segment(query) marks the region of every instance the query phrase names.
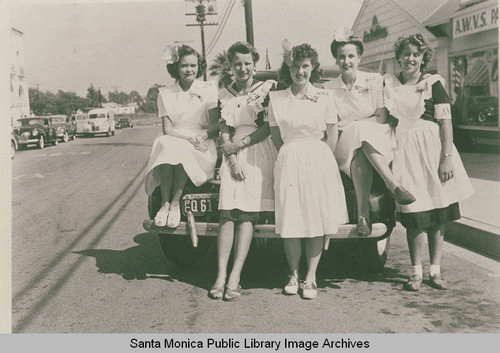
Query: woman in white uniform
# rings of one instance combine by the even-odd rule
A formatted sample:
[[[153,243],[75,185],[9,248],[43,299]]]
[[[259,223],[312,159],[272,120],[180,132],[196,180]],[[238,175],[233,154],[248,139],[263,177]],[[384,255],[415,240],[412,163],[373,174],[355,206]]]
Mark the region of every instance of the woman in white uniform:
[[[393,128],[388,123],[383,103],[383,80],[381,75],[377,73],[369,73],[358,70],[359,65],[363,51],[363,43],[358,38],[341,31],[337,31],[331,44],[331,53],[336,60],[341,72],[339,77],[326,83],[325,88],[334,89],[334,97],[340,119],[339,125],[342,132],[335,150],[335,155],[341,171],[352,178],[356,195],[358,215],[358,234],[365,237],[371,233],[371,223],[369,217],[369,204],[368,200],[373,180],[373,168],[378,172],[398,203],[407,204],[415,201],[414,197],[406,190],[395,182],[389,165],[392,161],[395,145],[395,138]]]
[[[217,89],[215,82],[205,82],[196,80],[203,75],[207,63],[194,49],[185,45],[178,47],[167,47],[164,53],[164,58],[167,62],[167,69],[170,75],[176,80],[174,84],[159,88],[158,101],[159,116],[162,120],[162,134],[155,139],[146,170],[145,189],[147,194],[151,195],[157,186],[161,186],[162,204],[154,219],[155,225],[159,226],[178,227],[180,220],[180,210],[179,203],[188,177],[198,187],[213,177],[217,155],[216,147],[211,137],[217,137],[217,131],[209,132],[208,127],[209,123],[208,114],[209,109],[216,107]]]
[[[384,102],[390,114],[399,120],[396,130],[397,145],[393,165],[395,179],[418,197],[411,205],[397,205],[398,219],[407,230],[407,238],[412,266],[412,273],[404,288],[410,291],[419,291],[423,277],[422,260],[424,245],[424,236],[428,238],[430,258],[430,285],[438,289],[446,289],[447,285],[441,274],[440,268],[445,226],[446,223],[460,218],[458,202],[467,198],[473,193],[473,188],[468,178],[459,155],[453,144],[450,100],[444,88],[445,82],[441,76],[422,73],[432,57],[432,50],[422,35],[418,34],[399,38],[395,45],[395,55],[401,66],[402,71],[398,75],[385,75]]]
[[[263,119],[267,104],[269,91],[275,84],[274,80],[265,82],[253,80],[255,65],[259,58],[259,54],[254,47],[245,42],[237,42],[228,49],[228,59],[235,82],[219,91],[220,128],[223,144],[224,156],[220,172],[221,184],[219,199],[220,220],[218,242],[218,272],[216,280],[209,292],[209,296],[213,299],[223,298],[228,301],[237,300],[241,295],[240,276],[253,236],[254,224],[259,220],[259,212],[274,212],[273,171],[277,153],[271,141],[269,126]],[[226,283],[228,261],[234,243],[234,263]]]
[[[348,222],[344,191],[338,167],[333,154],[338,137],[337,122],[337,113],[331,91],[314,87],[310,82],[316,82],[320,76],[318,54],[308,43],[290,48],[284,40],[285,59],[280,72],[280,80],[290,87],[286,90],[270,92],[269,120],[273,142],[279,151],[275,171],[276,232],[284,239],[284,247],[290,270],[289,280],[283,290],[284,295],[296,295],[299,290],[299,265],[302,252],[302,237],[304,239],[307,268],[301,295],[305,299],[314,299],[317,295],[316,272],[323,248],[324,235],[334,234],[338,232],[338,225]],[[326,142],[322,140],[326,131],[327,137]]]

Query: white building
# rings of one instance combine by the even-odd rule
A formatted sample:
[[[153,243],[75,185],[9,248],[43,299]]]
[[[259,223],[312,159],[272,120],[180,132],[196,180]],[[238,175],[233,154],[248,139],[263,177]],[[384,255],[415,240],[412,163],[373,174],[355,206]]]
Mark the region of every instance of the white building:
[[[13,125],[18,118],[30,116],[28,82],[26,74],[24,59],[24,54],[23,33],[15,28],[11,28],[10,35],[10,80],[11,102],[11,125]]]

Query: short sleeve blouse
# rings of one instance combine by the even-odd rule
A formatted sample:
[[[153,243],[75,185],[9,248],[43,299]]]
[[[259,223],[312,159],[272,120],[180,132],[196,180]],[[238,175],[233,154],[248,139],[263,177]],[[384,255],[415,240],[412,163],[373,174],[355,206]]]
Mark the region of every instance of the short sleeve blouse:
[[[311,137],[317,139],[322,139],[328,124],[335,124],[338,120],[336,107],[332,95],[332,91],[317,88],[309,84],[306,93],[303,97],[298,98],[292,93],[290,88],[280,91],[273,91],[269,93],[270,98],[269,111],[269,125],[279,127],[282,138],[286,142],[288,138],[301,137]]]
[[[340,76],[324,84],[325,89],[333,90],[335,102],[337,107],[339,116],[341,121],[351,121],[360,120],[372,117],[377,109],[384,107],[383,98],[383,79],[381,75],[377,73],[369,73],[358,70],[355,82],[349,91]]]
[[[196,129],[202,129],[208,127],[208,111],[216,106],[217,98],[217,90],[216,83],[211,81],[206,82],[195,80],[189,90],[183,91],[178,82],[166,87],[160,87],[157,101],[158,105],[158,113],[160,117],[167,116],[175,128],[182,127],[186,127]]]

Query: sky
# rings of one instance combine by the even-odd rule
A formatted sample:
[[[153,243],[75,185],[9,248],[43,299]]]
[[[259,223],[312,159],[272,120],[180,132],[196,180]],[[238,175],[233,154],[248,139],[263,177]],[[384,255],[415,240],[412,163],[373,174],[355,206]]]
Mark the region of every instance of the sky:
[[[72,91],[84,97],[89,86],[100,87],[103,93],[117,89],[128,93],[134,89],[144,96],[155,83],[168,84],[172,81],[161,58],[164,47],[177,41],[183,41],[201,52],[200,27],[187,27],[185,23],[195,23],[194,16],[185,16],[186,8],[184,0],[172,0],[147,2],[110,0],[106,2],[97,0],[76,2],[72,0],[17,0],[10,5],[10,25],[24,33],[24,60],[30,88],[38,84],[41,91]],[[351,27],[362,4],[362,0],[252,0],[252,7],[255,45],[262,57],[256,69],[265,69],[265,53],[267,47],[272,68],[281,66],[282,57],[281,40],[287,37],[292,44],[309,43],[319,51],[322,65],[335,65],[329,49],[332,33],[339,27]],[[235,0],[231,13],[213,50],[207,53],[207,60],[209,65],[217,53],[227,48],[237,40],[246,40],[244,8],[241,0]],[[217,16],[212,16],[211,20],[220,24],[226,6],[233,0],[217,0]],[[207,26],[205,30],[205,40],[207,48],[212,41],[219,26]]]

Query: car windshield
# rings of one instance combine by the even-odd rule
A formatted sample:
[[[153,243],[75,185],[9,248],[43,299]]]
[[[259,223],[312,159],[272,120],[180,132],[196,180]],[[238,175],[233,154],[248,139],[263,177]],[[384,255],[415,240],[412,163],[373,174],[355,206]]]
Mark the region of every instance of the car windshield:
[[[78,116],[77,115],[76,120],[81,121],[82,120],[86,120],[86,117],[84,116]]]
[[[102,113],[98,113],[96,114],[89,114],[89,118],[92,119],[106,119],[106,114]]]
[[[27,126],[42,125],[44,124],[44,120],[42,119],[32,119],[30,120],[21,120],[20,122],[22,126]]]
[[[52,121],[54,123],[63,123],[65,122],[65,118],[54,118],[53,116]]]

